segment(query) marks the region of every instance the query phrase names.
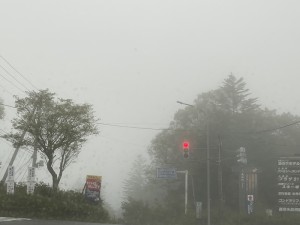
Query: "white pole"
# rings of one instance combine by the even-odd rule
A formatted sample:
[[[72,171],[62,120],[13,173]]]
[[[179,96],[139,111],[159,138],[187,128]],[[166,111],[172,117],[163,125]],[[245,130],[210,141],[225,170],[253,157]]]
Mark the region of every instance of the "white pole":
[[[187,215],[187,210],[188,196],[188,170],[186,170],[185,173],[185,215]]]
[[[184,173],[185,175],[185,215],[187,214],[187,210],[188,196],[188,170],[184,170],[186,171],[177,171],[177,173]]]

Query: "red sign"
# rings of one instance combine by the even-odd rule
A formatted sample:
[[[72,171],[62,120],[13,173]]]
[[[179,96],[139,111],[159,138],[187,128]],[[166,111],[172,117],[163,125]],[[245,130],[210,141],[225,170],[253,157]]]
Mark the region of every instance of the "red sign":
[[[100,195],[101,185],[102,177],[100,176],[94,176],[88,175],[86,179],[85,193],[86,197],[95,201],[98,201],[100,199]]]

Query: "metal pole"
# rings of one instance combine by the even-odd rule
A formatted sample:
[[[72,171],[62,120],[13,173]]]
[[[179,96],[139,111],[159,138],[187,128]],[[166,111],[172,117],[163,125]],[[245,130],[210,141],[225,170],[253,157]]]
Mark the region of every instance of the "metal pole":
[[[219,146],[218,163],[218,174],[219,198],[219,218],[220,224],[222,224],[222,220],[223,214],[222,216],[223,210],[223,186],[222,169],[221,158],[222,142],[220,136],[218,136],[219,142]]]
[[[210,203],[210,142],[210,137],[209,124],[209,120],[207,123],[207,225],[210,225],[211,220],[210,215],[211,217],[210,208],[211,208]]]
[[[188,196],[188,170],[186,170],[185,173],[185,215],[187,215],[187,210]]]

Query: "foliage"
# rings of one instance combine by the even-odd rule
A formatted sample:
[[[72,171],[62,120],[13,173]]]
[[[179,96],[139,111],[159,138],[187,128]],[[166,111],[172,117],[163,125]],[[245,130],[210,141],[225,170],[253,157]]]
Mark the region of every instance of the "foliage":
[[[72,191],[59,191],[55,192],[52,188],[45,184],[41,183],[36,185],[34,195],[26,195],[26,188],[25,184],[16,184],[15,195],[7,195],[3,184],[1,187],[0,192],[0,212],[1,216],[22,217],[29,218],[52,219],[74,220],[96,222],[107,222],[109,218],[107,211],[103,207],[101,202],[99,205],[91,205],[86,202],[84,196],[80,193]]]
[[[206,208],[207,178],[207,154],[207,133],[209,134],[210,156],[210,171],[212,220],[218,218],[217,213],[221,207],[229,210],[231,216],[221,221],[223,225],[229,220],[228,224],[237,224],[242,218],[244,224],[272,224],[268,221],[278,224],[289,219],[278,217],[272,219],[257,215],[253,217],[238,218],[233,212],[238,212],[238,174],[233,172],[237,165],[236,150],[241,147],[246,147],[248,159],[248,166],[259,170],[258,193],[255,203],[263,205],[267,208],[276,208],[276,163],[276,159],[280,156],[289,156],[298,152],[300,130],[300,126],[291,126],[280,129],[273,129],[300,120],[299,116],[288,113],[279,114],[273,110],[263,108],[257,104],[258,98],[252,98],[243,79],[229,75],[219,88],[199,95],[194,102],[194,107],[187,106],[186,108],[178,110],[170,124],[170,129],[162,131],[154,138],[148,151],[151,161],[151,168],[170,166],[174,167],[178,170],[188,170],[190,175],[189,184],[189,209],[195,210],[194,201],[201,201]],[[183,217],[183,210],[179,203],[184,203],[184,179],[179,176],[177,180],[158,181],[154,182],[148,176],[146,180],[147,194],[158,200],[157,204],[161,205],[166,211],[166,216],[179,219]],[[133,203],[132,208],[142,204],[147,205],[150,201],[135,199],[135,201],[127,200],[124,216],[128,218],[128,213],[133,212],[129,205]],[[181,150],[181,144],[185,140],[190,140],[190,159],[184,159]],[[218,178],[219,150],[221,151],[221,163],[223,180],[222,184],[223,196],[220,195],[220,182]],[[148,207],[142,207],[146,212],[154,210],[156,206],[152,204]],[[293,224],[295,220],[291,219],[288,224]],[[157,197],[158,188],[162,194]]]
[[[136,159],[133,164],[132,170],[130,172],[128,177],[129,177],[124,183],[124,192],[125,196],[129,198],[130,197],[136,199],[143,199],[143,198],[145,194],[145,189],[147,185],[146,168],[146,163],[145,158],[144,160],[140,154]]]
[[[13,128],[17,131],[5,137],[16,146],[21,146],[35,148],[40,152],[47,162],[47,168],[52,176],[53,184],[53,188],[57,189],[63,173],[67,167],[78,155],[81,150],[82,145],[86,142],[88,136],[99,133],[96,126],[96,120],[94,117],[91,105],[85,104],[80,105],[75,103],[69,99],[55,99],[55,94],[51,93],[47,90],[42,90],[38,92],[28,92],[28,96],[24,98],[20,98],[16,97],[16,105],[18,116],[13,121]],[[56,165],[58,165],[58,171],[54,170]]]

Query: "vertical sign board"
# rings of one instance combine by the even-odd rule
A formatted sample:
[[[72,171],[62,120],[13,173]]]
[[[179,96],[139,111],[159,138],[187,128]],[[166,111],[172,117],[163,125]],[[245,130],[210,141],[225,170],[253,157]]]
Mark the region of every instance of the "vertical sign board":
[[[86,179],[85,192],[85,196],[87,199],[93,201],[91,202],[96,202],[100,201],[100,195],[101,185],[102,177],[100,176],[87,175]]]
[[[283,157],[278,159],[277,165],[278,195],[278,212],[300,212],[300,157]]]
[[[7,185],[7,193],[10,194],[14,194],[14,172],[15,174],[14,169],[14,165],[13,167],[12,165],[8,167]]]
[[[201,218],[202,210],[202,202],[196,202],[196,218],[199,219]]]
[[[27,194],[32,194],[34,193],[35,183],[35,168],[33,167],[29,167],[28,170],[27,185]]]
[[[14,166],[9,166],[8,168],[8,172],[7,181],[13,181],[14,183]]]

